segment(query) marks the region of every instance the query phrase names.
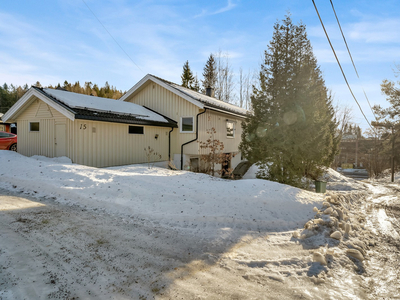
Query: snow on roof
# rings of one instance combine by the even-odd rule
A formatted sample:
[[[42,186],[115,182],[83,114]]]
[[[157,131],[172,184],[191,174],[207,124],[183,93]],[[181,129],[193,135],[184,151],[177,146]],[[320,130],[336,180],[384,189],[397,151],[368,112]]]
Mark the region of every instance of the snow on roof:
[[[47,94],[61,102],[71,108],[76,108],[92,110],[97,111],[110,112],[120,114],[133,115],[137,118],[152,121],[168,123],[168,120],[156,113],[151,111],[140,105],[128,102],[119,101],[111,99],[92,96],[70,92],[67,91],[44,88],[43,91]]]
[[[212,107],[218,108],[227,111],[235,113],[242,115],[246,115],[248,112],[248,110],[226,102],[217,99],[203,94],[174,83],[165,80],[156,76],[152,75],[151,76],[163,81],[165,83],[194,99],[201,102],[206,105],[208,104]]]

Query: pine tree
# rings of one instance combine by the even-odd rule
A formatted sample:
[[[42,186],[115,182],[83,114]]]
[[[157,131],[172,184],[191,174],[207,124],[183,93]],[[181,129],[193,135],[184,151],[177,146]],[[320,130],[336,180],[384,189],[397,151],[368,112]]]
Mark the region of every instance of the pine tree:
[[[277,22],[274,26],[274,31],[272,39],[265,53],[264,61],[259,74],[259,88],[254,88],[253,95],[251,101],[253,112],[243,124],[243,131],[240,149],[248,160],[260,164],[260,171],[259,176],[271,180],[296,186],[302,186],[302,177],[307,176],[315,179],[322,173],[322,167],[331,165],[338,148],[338,138],[336,134],[337,127],[333,106],[311,46],[306,33],[306,28],[304,24],[294,25],[289,15],[281,23]]]
[[[210,54],[202,73],[204,79],[202,81],[202,92],[205,93],[207,88],[209,87],[214,89],[215,91],[217,78],[216,62],[213,54]]]
[[[193,84],[191,88],[191,89],[197,92],[200,92],[200,88],[199,81],[197,75],[197,73],[194,79]]]
[[[183,66],[183,71],[181,76],[182,82],[182,86],[188,88],[192,88],[194,81],[194,76],[190,68],[188,61],[187,60]]]

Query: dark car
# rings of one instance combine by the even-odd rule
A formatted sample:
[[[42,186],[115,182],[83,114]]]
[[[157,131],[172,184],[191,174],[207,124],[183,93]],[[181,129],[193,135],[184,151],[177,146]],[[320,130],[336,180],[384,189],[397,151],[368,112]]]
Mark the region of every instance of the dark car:
[[[0,131],[0,150],[6,150],[17,151],[17,135],[7,132]]]

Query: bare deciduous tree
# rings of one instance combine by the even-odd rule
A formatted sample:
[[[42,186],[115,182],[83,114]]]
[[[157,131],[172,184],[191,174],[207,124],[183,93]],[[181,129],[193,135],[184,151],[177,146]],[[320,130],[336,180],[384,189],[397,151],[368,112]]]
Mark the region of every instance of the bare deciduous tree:
[[[215,94],[216,98],[225,102],[234,102],[234,95],[233,91],[234,89],[233,70],[230,63],[229,58],[229,53],[223,53],[220,49],[219,52],[215,55],[216,65],[217,81],[216,79]]]

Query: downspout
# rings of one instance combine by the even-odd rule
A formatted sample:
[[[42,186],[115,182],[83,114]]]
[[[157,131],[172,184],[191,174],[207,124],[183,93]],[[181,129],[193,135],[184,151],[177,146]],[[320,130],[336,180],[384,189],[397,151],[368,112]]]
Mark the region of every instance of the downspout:
[[[199,115],[204,114],[206,112],[207,108],[204,108],[204,111],[200,113],[197,114],[196,119],[196,138],[185,143],[181,145],[181,166],[180,168],[182,171],[183,167],[183,148],[184,146],[197,140],[198,138],[198,119]]]
[[[169,144],[168,149],[169,147],[168,151],[168,153],[169,163],[171,160],[171,134],[174,129],[174,127],[171,127],[171,130],[169,132]]]

